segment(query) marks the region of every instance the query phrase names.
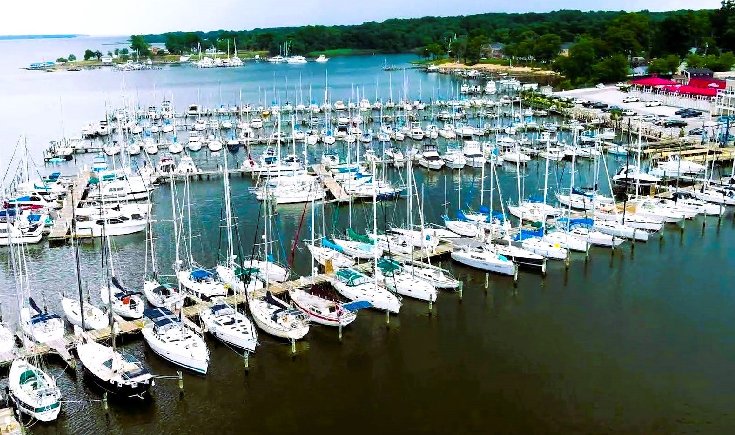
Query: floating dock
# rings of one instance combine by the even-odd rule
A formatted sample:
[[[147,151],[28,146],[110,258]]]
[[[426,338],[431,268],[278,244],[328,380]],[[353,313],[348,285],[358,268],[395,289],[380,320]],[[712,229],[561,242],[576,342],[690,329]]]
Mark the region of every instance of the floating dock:
[[[334,179],[330,171],[326,169],[322,164],[312,165],[313,170],[320,178],[324,186],[330,193],[336,202],[348,202],[351,196],[344,190],[343,186]]]
[[[0,367],[10,365],[14,359],[48,355],[58,355],[71,367],[76,367],[76,361],[70,352],[76,347],[78,339],[74,334],[67,334],[59,341],[48,345],[40,344],[33,344],[28,348],[16,349],[13,353],[0,355]],[[266,289],[275,295],[282,294],[292,289],[307,287],[316,284],[328,282],[333,272],[316,274],[313,279],[309,276],[282,283],[272,283],[266,288],[256,291],[255,297],[265,296]],[[409,262],[442,257],[452,252],[454,245],[450,242],[443,241],[433,250],[416,249],[413,255],[397,254],[392,255],[398,260]],[[193,321],[206,309],[212,305],[212,303],[187,294],[187,300],[194,303],[182,308],[184,323],[196,330],[203,329]],[[145,325],[145,319],[132,320],[128,321],[116,316],[117,336],[139,334]],[[97,330],[86,331],[87,335],[96,341],[108,340],[111,336],[110,326]],[[239,305],[246,302],[244,294],[234,294],[223,299],[230,305]],[[373,260],[367,260],[354,267],[359,271],[366,272],[372,269]]]
[[[83,171],[74,179],[71,190],[71,193],[66,195],[63,201],[62,207],[54,217],[52,227],[48,236],[49,246],[57,246],[62,245],[71,238],[91,237],[91,235],[77,234],[73,234],[72,227],[73,213],[73,209],[77,207],[82,198],[90,176],[89,172]]]

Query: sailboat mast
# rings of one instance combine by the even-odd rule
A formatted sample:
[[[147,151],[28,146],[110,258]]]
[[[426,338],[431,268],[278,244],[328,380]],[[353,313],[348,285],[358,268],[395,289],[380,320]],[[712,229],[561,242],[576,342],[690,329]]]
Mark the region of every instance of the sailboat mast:
[[[544,207],[547,203],[548,182],[549,174],[549,159],[546,157],[545,162],[544,190],[543,193],[543,201]],[[546,229],[546,217],[544,214],[542,221],[542,231],[545,235]],[[548,156],[550,144],[550,139],[547,138],[546,147],[546,152]],[[571,194],[570,197],[571,199]]]

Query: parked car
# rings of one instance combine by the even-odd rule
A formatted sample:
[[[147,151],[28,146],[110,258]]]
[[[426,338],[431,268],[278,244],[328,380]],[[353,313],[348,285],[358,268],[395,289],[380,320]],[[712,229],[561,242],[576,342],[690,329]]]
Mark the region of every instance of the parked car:
[[[599,83],[595,86],[597,89],[601,89],[605,88],[605,85],[603,83]]]
[[[626,97],[621,101],[624,103],[631,103],[638,102],[641,100],[637,97],[631,96],[627,97]]]
[[[663,121],[661,125],[665,128],[676,128],[674,127],[682,128],[688,126],[687,122],[681,120],[673,119],[668,119]]]
[[[688,135],[693,136],[702,136],[704,132],[704,129],[702,128],[695,128],[688,131]]]
[[[591,107],[595,109],[606,109],[608,106],[608,104],[600,102],[595,102],[597,103],[593,103]]]
[[[645,104],[645,107],[655,107],[660,106],[663,104],[659,101],[655,100],[651,101],[647,101]]]
[[[636,112],[631,109],[626,109],[621,112],[623,116],[635,116],[636,114]]]

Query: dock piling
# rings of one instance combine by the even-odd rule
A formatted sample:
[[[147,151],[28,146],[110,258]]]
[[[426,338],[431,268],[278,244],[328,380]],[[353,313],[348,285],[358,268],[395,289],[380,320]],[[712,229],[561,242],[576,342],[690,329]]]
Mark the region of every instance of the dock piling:
[[[291,338],[291,354],[294,355],[295,355],[296,351],[296,343],[294,338]]]
[[[459,291],[459,301],[461,302],[463,298],[463,288],[464,282],[460,280],[458,289]]]
[[[338,326],[338,338],[341,343],[343,336],[343,329],[341,321]]]
[[[243,355],[244,363],[244,367],[246,374],[249,372],[249,352],[246,350],[245,350]]]
[[[178,386],[181,393],[183,394],[184,388],[183,372],[180,370],[178,371],[177,372],[178,382]]]

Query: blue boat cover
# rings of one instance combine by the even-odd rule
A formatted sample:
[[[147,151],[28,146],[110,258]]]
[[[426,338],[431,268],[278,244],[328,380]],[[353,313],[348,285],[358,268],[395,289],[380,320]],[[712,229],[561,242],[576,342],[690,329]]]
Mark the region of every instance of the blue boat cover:
[[[538,237],[543,237],[543,228],[539,228],[534,230],[528,229],[523,229],[514,237],[514,241],[521,241],[529,238]]]
[[[41,215],[37,214],[32,214],[28,215],[28,221],[31,222],[31,223],[40,221]]]
[[[478,210],[479,213],[484,214],[489,214],[490,212],[490,211],[489,207],[485,205],[481,205]]]
[[[334,243],[330,240],[326,238],[322,240],[322,247],[328,248],[336,251],[342,253],[344,253],[343,249],[338,245]]]
[[[530,195],[528,198],[529,201],[533,203],[539,203],[543,202],[543,197],[539,195],[535,194],[534,195]]]
[[[567,218],[559,218],[557,221],[561,223],[567,223],[568,221],[569,226],[579,226],[590,227],[594,225],[594,220],[591,218],[575,218],[571,219]]]
[[[61,317],[55,314],[41,313],[43,314],[38,314],[31,317],[31,324],[35,325],[36,324],[44,322],[49,320],[54,319],[60,318]]]
[[[355,312],[356,312],[361,309],[370,308],[373,306],[370,302],[366,301],[359,300],[357,301],[351,302],[344,304],[343,303],[343,308],[350,311]]]
[[[581,190],[576,188],[572,188],[572,193],[574,194],[581,195],[587,197],[592,197],[592,195],[585,192]]]
[[[178,320],[174,314],[169,310],[165,308],[159,307],[161,308],[149,308],[144,310],[144,316],[150,319],[156,326],[160,327],[169,324],[177,322]]]
[[[190,274],[191,278],[193,279],[200,280],[212,277],[213,275],[212,273],[206,270],[202,269],[194,269]]]
[[[468,219],[464,213],[460,210],[457,210],[456,216],[457,214],[457,220],[462,221],[467,221]]]

